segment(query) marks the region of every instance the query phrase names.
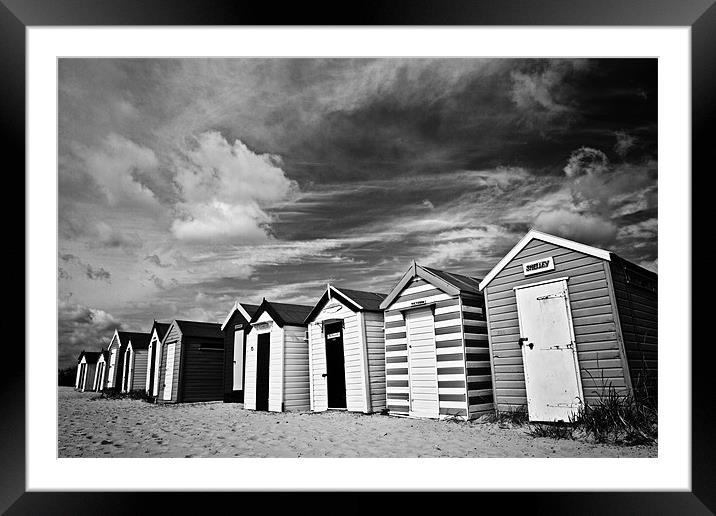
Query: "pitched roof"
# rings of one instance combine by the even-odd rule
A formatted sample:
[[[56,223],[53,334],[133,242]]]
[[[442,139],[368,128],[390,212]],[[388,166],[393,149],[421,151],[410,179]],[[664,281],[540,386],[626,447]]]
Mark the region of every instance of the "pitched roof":
[[[419,266],[426,270],[450,283],[461,290],[461,292],[470,292],[479,293],[479,287],[480,279],[464,275],[421,266]]]
[[[171,324],[172,323],[162,323],[155,320],[153,324],[152,330],[150,333],[151,336],[155,330],[156,330],[159,341],[162,341]]]
[[[305,326],[305,320],[313,308],[312,306],[294,304],[270,302],[264,299],[259,307],[254,314],[250,322],[254,323],[265,310],[279,326],[290,325]]]
[[[548,243],[602,259],[607,261],[611,261],[611,252],[591,246],[531,229],[498,263],[485,277],[480,284],[480,290],[482,290],[511,262],[513,258],[529,244],[533,240],[537,239]]]
[[[207,338],[216,338],[223,339],[223,335],[221,331],[221,325],[217,323],[202,322],[198,321],[175,320],[183,336]]]
[[[132,332],[129,338],[129,342],[131,342],[132,348],[136,350],[148,349],[151,338],[151,334],[149,333]]]
[[[400,294],[413,277],[419,277],[425,280],[451,295],[456,295],[466,293],[475,294],[479,294],[479,279],[465,275],[421,266],[414,262],[384,300],[380,304],[381,309],[387,308]]]
[[[228,323],[231,319],[235,312],[238,310],[247,321],[250,321],[253,316],[260,306],[246,303],[241,303],[237,300],[236,300],[221,326],[221,330],[223,331]]]
[[[85,357],[87,363],[91,364],[96,363],[99,358],[101,354],[101,352],[90,352],[82,351],[78,357],[78,362],[82,361],[82,357]]]
[[[387,295],[382,294],[343,288],[338,288],[332,285],[328,284],[326,290],[303,322],[308,323],[314,319],[327,303],[330,297],[335,297],[355,311],[381,311],[380,304]]]

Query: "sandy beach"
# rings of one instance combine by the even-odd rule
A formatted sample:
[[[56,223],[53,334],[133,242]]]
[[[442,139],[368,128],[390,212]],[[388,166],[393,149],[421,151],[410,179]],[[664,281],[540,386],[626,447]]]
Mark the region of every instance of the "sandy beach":
[[[362,457],[657,457],[657,446],[624,447],[594,444],[581,441],[531,437],[526,433],[528,427],[477,421],[463,422],[421,420],[333,411],[322,413],[272,413],[243,410],[242,405],[217,402],[173,405],[155,405],[140,400],[118,399],[101,399],[97,393],[79,393],[68,387],[59,387],[58,412],[58,457]]]

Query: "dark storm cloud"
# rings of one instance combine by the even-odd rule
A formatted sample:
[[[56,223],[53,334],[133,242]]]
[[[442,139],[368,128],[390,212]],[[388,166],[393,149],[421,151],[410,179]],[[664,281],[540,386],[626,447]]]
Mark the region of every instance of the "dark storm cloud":
[[[85,277],[91,280],[96,280],[111,282],[111,273],[106,270],[102,267],[96,267],[83,261],[78,257],[69,253],[60,254],[60,259],[64,262],[70,264],[74,264],[84,272]],[[70,279],[73,277],[62,268],[58,268],[58,279]]]

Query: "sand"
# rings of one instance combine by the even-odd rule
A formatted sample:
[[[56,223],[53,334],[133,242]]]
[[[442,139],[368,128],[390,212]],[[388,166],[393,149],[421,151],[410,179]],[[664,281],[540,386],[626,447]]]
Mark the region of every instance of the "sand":
[[[657,445],[628,447],[595,444],[583,441],[532,437],[526,433],[527,426],[480,422],[462,422],[422,420],[334,411],[323,413],[269,413],[244,410],[241,404],[226,404],[218,402],[170,405],[155,405],[140,400],[118,399],[98,399],[98,393],[79,393],[68,387],[59,387],[58,412],[58,457],[402,457],[657,457]]]

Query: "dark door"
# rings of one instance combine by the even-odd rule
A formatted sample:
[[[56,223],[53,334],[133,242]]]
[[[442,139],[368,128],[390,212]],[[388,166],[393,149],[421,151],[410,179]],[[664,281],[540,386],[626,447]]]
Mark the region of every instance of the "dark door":
[[[325,331],[327,374],[328,408],[346,408],[346,395],[345,374],[342,323],[326,324]]]
[[[256,384],[256,410],[268,410],[269,404],[269,370],[270,348],[270,333],[266,332],[258,335],[257,340],[257,361]]]

